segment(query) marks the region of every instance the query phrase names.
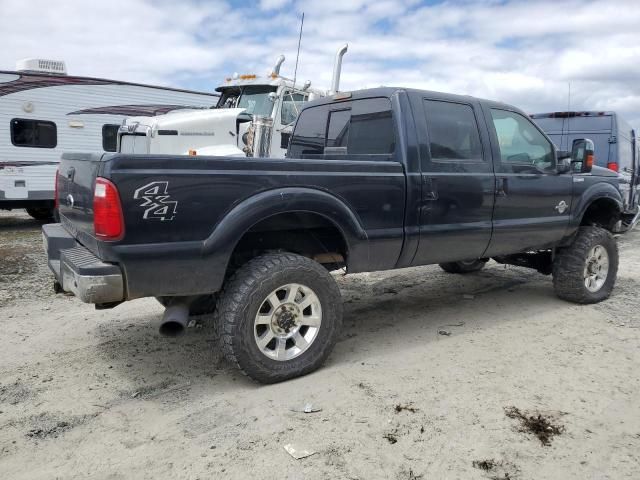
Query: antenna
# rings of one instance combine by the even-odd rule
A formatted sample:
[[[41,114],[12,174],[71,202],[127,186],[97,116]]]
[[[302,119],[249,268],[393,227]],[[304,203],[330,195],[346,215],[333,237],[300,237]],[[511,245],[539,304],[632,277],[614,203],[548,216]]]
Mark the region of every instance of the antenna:
[[[297,75],[297,71],[300,52],[301,41],[303,29],[304,19],[304,12],[302,12],[301,22],[300,27],[298,44],[297,49],[297,53],[294,72],[293,87],[295,90]]]
[[[567,150],[569,150],[569,136],[570,132],[571,102],[571,83],[569,80],[568,85],[568,100],[567,113],[568,111],[567,118]]]

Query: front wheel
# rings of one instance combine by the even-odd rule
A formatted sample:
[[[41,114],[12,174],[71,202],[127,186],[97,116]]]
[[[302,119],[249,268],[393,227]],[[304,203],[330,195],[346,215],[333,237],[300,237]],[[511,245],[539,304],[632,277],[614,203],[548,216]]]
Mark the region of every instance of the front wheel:
[[[444,263],[438,264],[445,272],[450,273],[461,274],[475,272],[480,270],[484,267],[488,260],[477,259],[472,260]]]
[[[597,303],[609,297],[613,289],[616,279],[619,259],[617,244],[611,233],[604,229],[597,227],[581,227],[576,237],[570,246],[559,250],[556,254],[553,265],[553,282],[555,291],[558,297],[575,303],[584,304]]]
[[[253,259],[236,271],[225,286],[220,298],[216,312],[216,319],[220,328],[225,356],[248,376],[262,383],[274,383],[310,373],[322,365],[332,350],[340,330],[342,321],[342,304],[340,292],[334,279],[320,264],[305,257],[287,253],[265,254]]]

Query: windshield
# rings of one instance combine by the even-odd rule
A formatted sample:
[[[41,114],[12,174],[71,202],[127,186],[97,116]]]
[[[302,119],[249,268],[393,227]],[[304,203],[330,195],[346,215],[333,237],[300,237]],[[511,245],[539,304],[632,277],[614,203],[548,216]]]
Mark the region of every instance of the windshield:
[[[277,86],[247,86],[240,88],[233,88],[225,89],[218,103],[218,108],[244,108],[249,115],[270,116],[273,108],[274,104],[268,97],[269,92],[276,92]]]

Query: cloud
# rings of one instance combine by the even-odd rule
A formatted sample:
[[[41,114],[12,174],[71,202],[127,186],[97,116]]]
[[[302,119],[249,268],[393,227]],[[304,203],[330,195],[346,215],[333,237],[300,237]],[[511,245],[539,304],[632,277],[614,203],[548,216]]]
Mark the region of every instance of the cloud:
[[[335,50],[345,41],[351,44],[343,65],[342,86],[347,89],[386,85],[424,88],[491,98],[514,104],[530,112],[566,109],[570,81],[572,109],[614,109],[640,127],[640,11],[635,0],[567,0],[561,1],[539,0],[418,1],[414,0],[342,0],[338,2],[319,2],[315,0],[262,0],[258,3],[217,0],[173,2],[167,0],[91,2],[69,0],[52,7],[50,2],[31,0],[27,9],[23,0],[1,0],[0,37],[9,48],[0,50],[0,68],[11,69],[18,58],[33,56],[65,59],[71,73],[210,90],[233,71],[262,73],[269,70],[279,53],[288,56],[282,73],[293,75],[300,15],[306,12],[298,78],[311,79],[316,86],[329,87]]]

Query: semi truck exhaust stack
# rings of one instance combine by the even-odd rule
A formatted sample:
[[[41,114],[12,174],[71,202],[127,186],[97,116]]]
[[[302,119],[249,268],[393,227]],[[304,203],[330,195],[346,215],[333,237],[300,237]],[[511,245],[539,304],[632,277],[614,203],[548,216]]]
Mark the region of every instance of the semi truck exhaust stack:
[[[164,314],[159,327],[159,333],[165,336],[172,337],[176,337],[182,335],[185,331],[187,327],[189,314],[189,308],[187,303],[178,303],[166,307]]]
[[[278,75],[279,75],[281,66],[285,60],[285,56],[284,55],[280,55],[277,59],[276,63],[273,70],[273,74]]]
[[[341,75],[342,59],[348,49],[348,44],[344,44],[337,52],[335,60],[331,89],[329,93],[331,96],[339,91],[340,75]]]

